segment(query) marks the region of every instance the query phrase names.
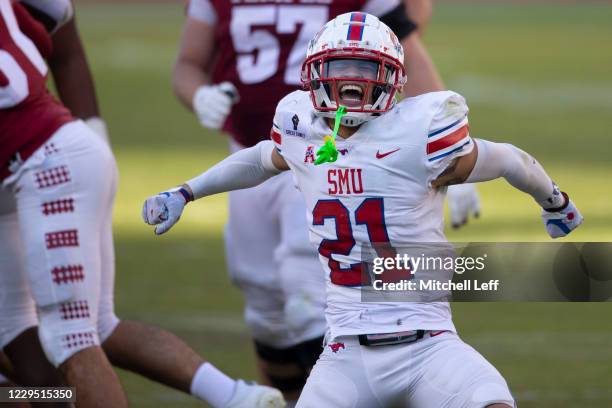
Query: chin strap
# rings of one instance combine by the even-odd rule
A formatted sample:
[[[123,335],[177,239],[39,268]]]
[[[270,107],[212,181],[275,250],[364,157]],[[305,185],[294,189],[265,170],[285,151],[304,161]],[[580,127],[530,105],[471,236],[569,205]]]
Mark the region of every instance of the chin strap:
[[[346,106],[340,105],[336,113],[334,127],[332,135],[328,135],[324,137],[324,144],[316,153],[317,157],[314,164],[317,165],[328,162],[334,162],[337,160],[338,152],[336,148],[335,139],[337,135],[340,125],[341,119],[346,113]]]

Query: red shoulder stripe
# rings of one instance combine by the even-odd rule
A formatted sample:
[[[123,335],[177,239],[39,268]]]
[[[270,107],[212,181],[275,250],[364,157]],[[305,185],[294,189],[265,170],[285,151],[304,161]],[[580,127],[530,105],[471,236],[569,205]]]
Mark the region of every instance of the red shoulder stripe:
[[[447,135],[440,139],[434,141],[427,144],[427,154],[431,154],[449,147],[460,141],[468,135],[469,135],[469,125],[466,125],[455,131]]]
[[[281,144],[281,135],[273,129],[272,129],[270,133],[270,138],[276,143],[280,145]]]

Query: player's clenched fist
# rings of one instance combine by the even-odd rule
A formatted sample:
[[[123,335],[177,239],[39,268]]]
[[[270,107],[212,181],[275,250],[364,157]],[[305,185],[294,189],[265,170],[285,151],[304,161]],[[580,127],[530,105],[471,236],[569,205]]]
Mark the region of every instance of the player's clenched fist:
[[[232,83],[228,82],[223,82],[216,85],[204,85],[197,89],[194,95],[192,103],[193,109],[197,116],[202,126],[212,129],[218,129],[222,127],[231,110],[232,105],[238,101],[238,91]]]
[[[549,235],[553,238],[563,237],[567,235],[581,224],[584,219],[572,201],[571,201],[566,193],[561,192],[565,199],[565,203],[561,208],[544,210],[542,212],[542,218],[546,229]]]
[[[143,221],[150,225],[157,225],[154,232],[158,235],[162,234],[169,230],[179,219],[187,202],[190,201],[190,193],[184,187],[181,187],[160,193],[145,200],[142,211]]]

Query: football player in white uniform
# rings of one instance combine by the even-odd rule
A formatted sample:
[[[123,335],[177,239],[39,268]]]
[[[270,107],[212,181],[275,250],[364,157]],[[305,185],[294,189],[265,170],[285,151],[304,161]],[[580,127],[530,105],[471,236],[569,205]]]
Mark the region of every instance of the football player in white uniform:
[[[277,106],[270,140],[236,153],[184,184],[145,200],[142,217],[160,235],[176,224],[187,202],[221,192],[254,186],[285,170],[290,170],[305,199],[311,242],[316,246],[327,277],[327,345],[309,377],[297,406],[306,408],[325,407],[386,407],[401,400],[402,406],[434,408],[447,407],[511,407],[516,405],[504,379],[490,363],[457,336],[448,302],[361,302],[362,248],[381,243],[395,248],[421,242],[446,242],[443,230],[443,201],[447,185],[504,178],[513,186],[532,196],[541,207],[545,228],[552,238],[567,235],[582,222],[582,216],[565,193],[560,192],[539,163],[527,153],[511,145],[470,138],[465,100],[453,91],[434,92],[396,102],[395,97],[406,81],[402,49],[394,33],[373,15],[355,12],[344,14],[327,23],[312,40],[302,70],[302,80],[309,92],[297,91],[286,96]]]
[[[375,15],[394,30],[405,52],[406,68],[409,73],[403,92],[407,97],[446,89],[420,38],[431,13],[431,0],[358,0],[234,1],[190,0],[173,76],[174,91],[184,105],[194,112],[203,127],[222,130],[230,136],[230,152],[250,147],[267,138],[276,105],[285,95],[301,88],[300,70],[310,39],[328,19],[350,11],[362,11]],[[325,305],[324,280],[315,249],[309,244],[303,199],[294,186],[289,173],[250,189],[231,192],[228,197],[229,213],[225,234],[227,269],[233,283],[241,290],[245,300],[244,316],[255,345],[257,364],[262,380],[280,389],[289,401],[297,398],[319,354],[325,329],[324,310]],[[466,222],[470,212],[478,211],[478,196],[472,184],[463,184],[447,194],[453,227],[457,227]]]

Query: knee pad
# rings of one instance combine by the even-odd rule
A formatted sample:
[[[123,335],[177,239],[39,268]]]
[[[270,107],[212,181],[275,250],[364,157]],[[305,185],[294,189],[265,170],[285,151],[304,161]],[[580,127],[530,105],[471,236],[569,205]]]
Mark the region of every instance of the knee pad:
[[[298,360],[306,372],[309,373],[314,366],[323,351],[323,345],[324,337],[317,337],[317,338],[305,341],[293,347]]]
[[[90,347],[99,346],[100,342],[93,318],[91,316],[86,303],[77,301],[64,303],[38,308],[39,320],[38,334],[45,355],[54,366],[58,367],[73,355],[79,351]]]
[[[298,391],[302,389],[312,368],[323,350],[322,346],[323,338],[322,337],[306,341],[291,347],[282,349],[271,347],[255,341],[256,353],[263,360],[271,364],[298,366],[300,371],[299,373],[285,376],[266,374],[270,380],[272,386],[284,392]]]

